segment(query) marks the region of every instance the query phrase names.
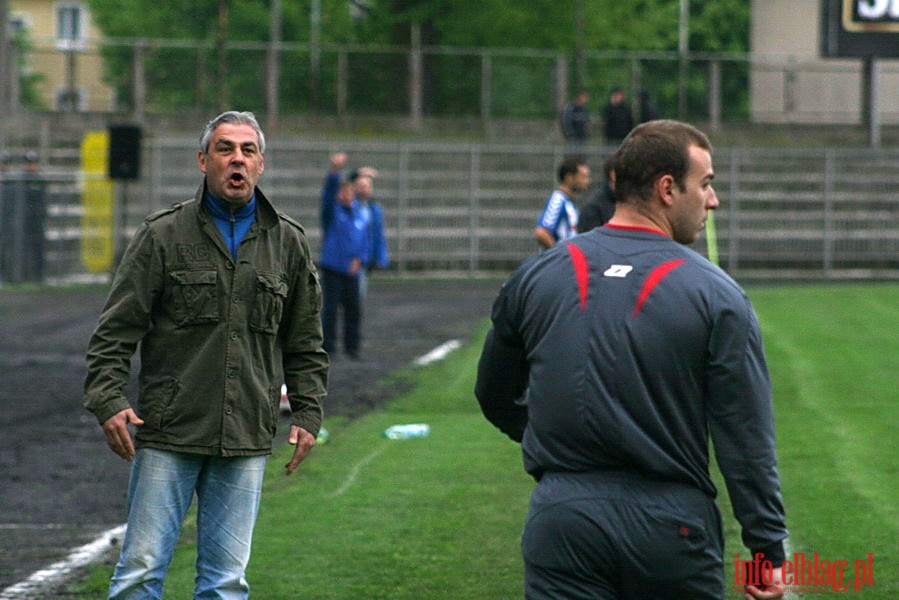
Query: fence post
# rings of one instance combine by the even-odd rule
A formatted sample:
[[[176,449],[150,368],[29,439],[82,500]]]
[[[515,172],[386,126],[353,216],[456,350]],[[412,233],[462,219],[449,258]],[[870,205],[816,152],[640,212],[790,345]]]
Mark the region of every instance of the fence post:
[[[487,51],[482,51],[481,56],[481,83],[480,106],[481,119],[485,122],[489,122],[491,116],[492,94],[492,81],[493,77],[492,68],[492,58]]]
[[[13,88],[13,81],[18,79],[18,69],[12,55],[12,44],[9,37],[13,27],[6,26],[9,21],[9,0],[0,0],[0,23],[5,24],[0,33],[0,72],[4,73],[4,77],[0,77],[0,110],[4,115],[8,114],[14,103]]]
[[[282,9],[281,0],[272,0],[271,4],[270,27],[270,41],[267,49],[266,72],[266,97],[267,127],[272,128],[276,127],[279,114],[279,90],[280,68],[281,60],[279,55],[282,32]]]
[[[797,107],[797,93],[796,89],[797,85],[796,66],[791,56],[788,63],[784,69],[784,113],[790,122],[795,121],[797,117],[796,113]]]
[[[834,151],[826,148],[824,158],[824,191],[823,232],[823,270],[826,278],[830,278],[833,268],[834,242],[834,229],[833,225],[834,211]]]
[[[338,51],[338,70],[336,83],[337,87],[336,93],[337,97],[337,115],[339,120],[344,120],[347,116],[347,100],[348,102],[347,83],[349,78],[348,73],[348,58],[346,49]]]
[[[717,58],[712,58],[709,63],[708,103],[710,127],[711,131],[719,131],[721,124],[721,61]]]
[[[876,57],[868,56],[863,61],[862,93],[863,97],[863,121],[869,132],[869,143],[872,148],[879,148],[881,141],[881,122],[879,113],[881,80],[879,67]]]
[[[730,200],[728,210],[728,237],[727,270],[731,275],[735,275],[739,267],[739,247],[738,243],[739,229],[739,217],[740,213],[739,204],[740,192],[739,177],[741,166],[741,153],[738,148],[731,148],[730,164],[729,195]]]
[[[566,59],[563,53],[556,56],[555,81],[555,106],[554,108],[555,114],[559,114],[566,102],[568,93],[568,68]]]
[[[469,247],[470,251],[469,266],[470,275],[476,273],[479,267],[479,230],[480,220],[479,191],[480,157],[480,147],[474,143],[470,148],[469,181],[469,226],[470,230],[469,237]]]
[[[77,70],[77,50],[73,44],[71,47],[66,50],[66,65],[65,69],[66,77],[66,89],[64,94],[63,107],[63,112],[78,112],[78,107]]]
[[[133,105],[134,120],[139,123],[143,123],[146,110],[146,87],[145,64],[146,40],[141,39],[133,46],[132,63],[132,83]]]
[[[403,142],[399,147],[399,177],[397,227],[397,268],[399,273],[404,274],[408,271],[407,259],[408,253],[408,243],[407,239],[408,229],[409,187],[409,145]]]
[[[409,66],[410,72],[410,115],[411,125],[414,130],[420,130],[422,126],[423,95],[422,91],[423,79],[423,61],[421,43],[421,29],[419,24],[413,22],[411,30],[411,43],[410,62]]]

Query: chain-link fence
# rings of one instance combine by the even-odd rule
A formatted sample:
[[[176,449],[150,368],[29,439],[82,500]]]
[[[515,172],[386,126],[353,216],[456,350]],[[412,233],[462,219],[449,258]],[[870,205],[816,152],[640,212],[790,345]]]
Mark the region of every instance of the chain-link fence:
[[[395,47],[328,45],[312,49],[308,44],[282,43],[274,46],[261,42],[230,42],[222,49],[209,42],[133,39],[111,39],[65,48],[37,39],[28,48],[18,96],[33,107],[61,111],[114,112],[141,121],[148,115],[206,114],[235,106],[265,114],[270,125],[282,117],[330,117],[338,120],[359,116],[405,117],[415,125],[425,118],[474,118],[485,122],[516,120],[554,121],[562,104],[575,92],[574,56],[555,50],[436,47]],[[590,94],[595,116],[615,86],[627,91],[637,113],[636,97],[645,90],[666,117],[707,121],[714,129],[721,121],[826,122],[859,122],[863,117],[862,63],[854,60],[824,61],[814,56],[771,56],[760,54],[593,51],[585,53],[582,85]],[[899,121],[899,63],[883,60],[879,65],[881,96],[880,118],[885,125]]]

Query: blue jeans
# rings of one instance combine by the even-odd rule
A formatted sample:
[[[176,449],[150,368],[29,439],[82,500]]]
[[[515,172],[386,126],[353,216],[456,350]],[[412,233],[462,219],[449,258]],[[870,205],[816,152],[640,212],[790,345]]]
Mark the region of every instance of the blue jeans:
[[[158,599],[162,597],[164,581],[185,516],[195,492],[198,498],[197,517],[197,550],[195,599],[237,600],[249,597],[249,586],[244,576],[250,557],[252,535],[260,500],[267,456],[229,457],[208,456],[142,448],[137,453],[132,466],[128,503],[128,525],[119,561],[112,578],[108,598],[112,600],[133,600]]]

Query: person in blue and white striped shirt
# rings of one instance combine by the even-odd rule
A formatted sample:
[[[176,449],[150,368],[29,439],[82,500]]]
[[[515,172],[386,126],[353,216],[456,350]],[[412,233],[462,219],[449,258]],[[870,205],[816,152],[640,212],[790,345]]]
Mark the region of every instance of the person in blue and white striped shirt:
[[[575,193],[586,191],[590,183],[590,170],[584,161],[575,157],[570,157],[563,160],[558,167],[557,176],[559,184],[548,198],[542,213],[536,224],[533,235],[542,248],[550,248],[560,241],[574,236],[577,232],[578,212],[572,198]]]

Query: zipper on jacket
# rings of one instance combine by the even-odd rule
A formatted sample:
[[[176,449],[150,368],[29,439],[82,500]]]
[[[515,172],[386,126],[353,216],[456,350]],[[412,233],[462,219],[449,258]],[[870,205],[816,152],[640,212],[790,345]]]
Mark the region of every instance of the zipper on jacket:
[[[235,226],[236,220],[233,209],[229,213],[230,231],[229,248],[231,251],[232,257],[236,262],[237,256],[237,248],[235,236]]]

